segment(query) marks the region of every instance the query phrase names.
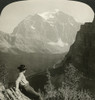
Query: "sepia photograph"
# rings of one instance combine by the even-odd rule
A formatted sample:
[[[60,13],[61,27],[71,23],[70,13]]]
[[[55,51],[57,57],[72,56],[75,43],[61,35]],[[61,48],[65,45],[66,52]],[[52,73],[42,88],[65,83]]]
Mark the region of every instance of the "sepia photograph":
[[[95,0],[0,0],[0,100],[95,100]]]

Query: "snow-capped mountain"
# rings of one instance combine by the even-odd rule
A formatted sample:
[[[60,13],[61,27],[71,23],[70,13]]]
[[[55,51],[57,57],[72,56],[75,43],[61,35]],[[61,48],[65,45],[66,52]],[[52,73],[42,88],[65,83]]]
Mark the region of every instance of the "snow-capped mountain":
[[[2,32],[0,32],[1,37],[0,38],[0,50],[1,50],[5,52],[11,51],[9,52],[17,53],[18,50],[23,52],[32,53],[38,52],[41,53],[52,53],[54,54],[63,53],[69,50],[70,45],[73,43],[75,36],[78,30],[79,30],[80,24],[75,21],[72,16],[67,15],[62,12],[58,10],[54,11],[56,12],[47,12],[39,14],[31,15],[30,15],[23,20],[23,21],[19,23],[17,27],[16,27],[11,35],[2,34]],[[3,36],[3,40],[2,38]]]

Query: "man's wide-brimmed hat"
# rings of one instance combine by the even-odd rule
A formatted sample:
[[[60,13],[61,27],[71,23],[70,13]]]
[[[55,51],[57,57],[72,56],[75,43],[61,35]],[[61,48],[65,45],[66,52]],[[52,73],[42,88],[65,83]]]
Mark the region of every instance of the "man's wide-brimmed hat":
[[[17,67],[18,70],[23,71],[27,69],[25,66],[26,65],[19,65],[21,66]]]

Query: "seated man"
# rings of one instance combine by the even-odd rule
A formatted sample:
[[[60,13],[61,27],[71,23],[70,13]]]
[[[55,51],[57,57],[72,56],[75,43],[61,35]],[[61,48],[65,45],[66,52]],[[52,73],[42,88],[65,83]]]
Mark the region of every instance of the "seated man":
[[[25,95],[31,99],[38,100],[42,100],[42,99],[39,93],[38,93],[30,86],[28,81],[27,81],[25,76],[24,73],[26,72],[26,68],[25,65],[20,65],[18,68],[19,72],[19,76],[16,81],[16,93],[18,93],[19,89],[20,86],[22,90],[21,92]]]

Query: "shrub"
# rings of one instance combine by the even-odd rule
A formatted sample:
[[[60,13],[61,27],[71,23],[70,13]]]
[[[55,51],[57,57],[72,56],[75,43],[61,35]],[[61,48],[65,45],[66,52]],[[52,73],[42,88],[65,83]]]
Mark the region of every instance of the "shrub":
[[[78,71],[74,66],[70,64],[67,68],[66,66],[65,73],[65,78],[63,83],[62,81],[62,85],[57,91],[51,82],[51,76],[49,71],[47,69],[47,74],[48,80],[46,85],[45,86],[46,94],[43,95],[44,100],[94,100],[94,99],[89,91],[85,90],[81,89],[83,90],[78,90],[78,85],[79,81],[82,76],[82,74],[78,72]]]

